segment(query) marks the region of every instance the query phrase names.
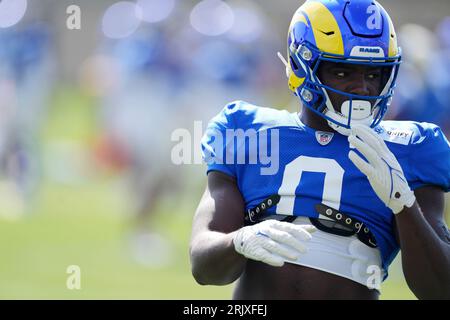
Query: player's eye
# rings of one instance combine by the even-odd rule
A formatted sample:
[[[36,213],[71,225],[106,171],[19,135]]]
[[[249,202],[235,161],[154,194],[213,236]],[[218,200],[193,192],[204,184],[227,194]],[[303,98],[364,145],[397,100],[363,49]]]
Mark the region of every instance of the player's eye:
[[[337,78],[341,78],[341,79],[346,77],[347,76],[347,72],[343,71],[335,71],[334,73]]]
[[[372,73],[368,75],[368,77],[370,80],[374,80],[379,78],[380,76],[380,74],[378,73]]]
[[[368,79],[373,80],[379,79],[381,76],[381,71],[375,71],[368,73],[367,76]]]

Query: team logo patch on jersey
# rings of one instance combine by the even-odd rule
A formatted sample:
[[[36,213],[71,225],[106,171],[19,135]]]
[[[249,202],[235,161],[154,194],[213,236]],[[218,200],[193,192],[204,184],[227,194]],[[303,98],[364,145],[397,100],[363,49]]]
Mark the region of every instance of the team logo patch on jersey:
[[[334,133],[319,131],[317,131],[316,134],[316,138],[320,145],[321,144],[323,146],[328,145],[331,141],[334,135]]]

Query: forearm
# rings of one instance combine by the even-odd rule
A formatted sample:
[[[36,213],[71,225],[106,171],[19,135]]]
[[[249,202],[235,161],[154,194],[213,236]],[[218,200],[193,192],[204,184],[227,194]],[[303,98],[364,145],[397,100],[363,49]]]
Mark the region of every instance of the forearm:
[[[206,285],[225,285],[233,282],[238,279],[245,267],[246,262],[246,258],[236,252],[234,248],[233,241],[234,232],[229,234],[211,231],[207,231],[198,235],[191,243],[190,254],[193,276],[199,284]]]
[[[402,212],[396,215],[396,220],[399,236],[402,258],[403,269],[409,286],[418,298],[425,299],[450,298],[450,245],[441,240],[425,218],[422,213],[420,208],[416,202],[411,208],[407,208]]]

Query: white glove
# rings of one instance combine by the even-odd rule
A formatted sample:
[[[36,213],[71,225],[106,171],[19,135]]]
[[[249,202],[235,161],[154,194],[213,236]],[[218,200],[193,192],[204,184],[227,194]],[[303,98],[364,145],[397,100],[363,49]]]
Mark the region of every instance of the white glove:
[[[286,258],[288,260],[298,260],[300,253],[304,253],[308,250],[302,241],[309,241],[312,237],[310,233],[317,229],[311,225],[296,225],[291,223],[274,220],[270,220],[266,220],[255,225],[243,227],[237,231],[233,239],[235,250],[240,254],[250,259],[263,262],[273,266],[283,266]]]
[[[350,159],[360,171],[366,175],[373,189],[380,199],[396,214],[402,211],[405,207],[411,207],[414,203],[416,199],[414,194],[411,190],[405,177],[403,171],[396,158],[390,151],[381,137],[370,128],[363,125],[354,125],[351,130],[351,134],[348,138],[349,143],[353,146],[366,158],[368,162],[365,161],[358,155],[354,151],[350,151],[348,155]]]

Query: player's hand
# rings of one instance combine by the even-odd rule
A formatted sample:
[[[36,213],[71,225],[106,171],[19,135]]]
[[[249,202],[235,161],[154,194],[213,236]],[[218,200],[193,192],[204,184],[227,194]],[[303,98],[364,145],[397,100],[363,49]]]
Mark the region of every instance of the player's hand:
[[[358,155],[354,151],[350,151],[348,155],[350,159],[360,171],[366,175],[373,189],[380,199],[396,214],[402,211],[405,207],[411,207],[416,200],[414,194],[411,190],[404,175],[403,171],[396,158],[390,151],[381,137],[374,132],[371,128],[361,125],[352,126],[351,134],[348,139],[351,144],[368,160],[364,160]]]
[[[266,220],[255,225],[243,227],[236,232],[233,240],[234,246],[236,251],[247,258],[263,262],[273,266],[283,266],[286,259],[289,260],[297,260],[301,254],[307,251],[304,241],[309,241],[312,237],[310,233],[316,231],[315,227],[311,225],[296,225],[291,223],[274,220]]]

